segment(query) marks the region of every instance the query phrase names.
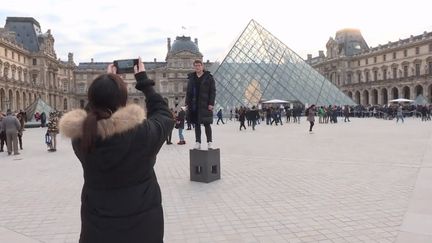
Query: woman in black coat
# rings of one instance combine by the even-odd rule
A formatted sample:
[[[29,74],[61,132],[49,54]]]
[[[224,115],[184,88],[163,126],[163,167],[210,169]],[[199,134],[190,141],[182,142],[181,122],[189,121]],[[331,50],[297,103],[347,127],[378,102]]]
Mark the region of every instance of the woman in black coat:
[[[89,88],[88,93],[89,102],[88,111],[82,110],[74,110],[64,115],[60,121],[60,132],[64,135],[71,138],[75,153],[82,164],[84,175],[84,182],[81,199],[81,229],[80,242],[129,242],[163,242],[164,227],[160,188],[153,168],[156,161],[156,157],[168,134],[172,131],[174,124],[172,115],[165,101],[153,88],[154,82],[148,79],[143,64],[139,59],[139,65],[135,68],[136,88],[144,93],[146,97],[147,115],[141,107],[135,104],[127,104],[127,90],[126,85],[120,77],[115,74],[116,70],[112,64],[108,68],[108,74],[102,75],[95,79]]]

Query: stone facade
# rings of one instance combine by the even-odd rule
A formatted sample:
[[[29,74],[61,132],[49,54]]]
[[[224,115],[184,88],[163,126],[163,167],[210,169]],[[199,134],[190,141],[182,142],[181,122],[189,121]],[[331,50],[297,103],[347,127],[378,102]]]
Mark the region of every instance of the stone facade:
[[[361,35],[359,30],[351,29],[344,29],[336,33],[335,39],[330,38],[326,45],[327,51],[327,56],[322,50],[318,57],[313,58],[312,55],[308,55],[307,62],[319,72],[325,76],[358,104],[367,105],[382,105],[387,104],[390,99],[400,98],[415,99],[420,95],[424,96],[429,102],[432,102],[432,32],[425,32],[421,35],[413,36],[373,48],[369,48]],[[349,46],[351,51],[347,51]]]
[[[9,108],[15,111],[26,108],[39,97],[56,110],[69,110],[75,108],[83,108],[87,103],[87,90],[91,83],[97,76],[106,72],[107,66],[113,61],[101,62],[91,62],[75,64],[73,58],[73,54],[69,53],[67,62],[57,58],[54,48],[54,38],[49,30],[45,33],[41,33],[39,23],[33,18],[26,18],[8,17],[4,28],[0,28],[0,111],[4,111]],[[152,61],[154,62],[144,62],[148,76],[155,81],[155,88],[166,100],[170,107],[179,109],[184,104],[187,82],[187,74],[194,71],[193,61],[197,59],[202,60],[203,56],[199,51],[197,38],[193,42],[190,37],[180,36],[171,44],[171,39],[167,38],[167,53],[165,62]],[[129,102],[144,104],[145,96],[135,89],[135,80],[133,74],[121,74],[128,87]],[[204,63],[207,69],[213,64],[208,61]]]
[[[41,33],[39,24],[34,18],[13,18],[7,17],[5,28],[0,28],[0,111],[4,111],[9,108],[15,111],[24,109],[37,99],[41,98],[51,106],[59,110],[67,110],[75,106],[74,101],[74,88],[73,71],[75,67],[73,60],[73,55],[69,54],[68,61],[64,62],[57,58],[54,48],[54,39],[49,29],[46,33]],[[22,35],[26,35],[27,39],[22,38]],[[30,47],[30,43],[34,45]]]
[[[149,78],[155,80],[155,88],[165,99],[170,107],[176,110],[185,104],[185,99],[187,83],[187,74],[194,71],[193,64],[194,60],[202,60],[203,56],[199,51],[197,38],[193,43],[189,37],[181,36],[174,41],[171,47],[171,39],[167,38],[167,54],[165,62],[158,62],[155,58],[153,62],[144,62],[147,74]],[[107,66],[112,62],[92,62],[86,63],[80,63],[74,72],[77,86],[76,92],[79,106],[82,107],[87,103],[87,90],[93,80],[99,75],[106,72]],[[122,74],[121,76],[128,86],[128,96],[129,102],[144,104],[145,98],[142,93],[134,88],[136,82],[133,74]],[[207,60],[204,64],[207,69],[213,64]]]

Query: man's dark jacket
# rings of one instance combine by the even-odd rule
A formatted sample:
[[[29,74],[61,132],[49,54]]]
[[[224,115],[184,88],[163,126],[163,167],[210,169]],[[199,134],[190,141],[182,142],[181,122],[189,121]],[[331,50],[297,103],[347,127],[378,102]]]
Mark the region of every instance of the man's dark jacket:
[[[199,90],[199,94],[194,95],[194,87],[196,87],[196,82],[198,82],[196,72],[190,73],[188,75],[188,81],[186,97],[186,101],[188,116],[192,123],[198,124],[202,124],[206,123],[209,124],[213,123],[213,112],[207,108],[209,105],[214,106],[215,102],[216,91],[215,84],[213,77],[209,71],[204,71],[201,82]],[[197,114],[193,115],[194,112],[197,112]]]

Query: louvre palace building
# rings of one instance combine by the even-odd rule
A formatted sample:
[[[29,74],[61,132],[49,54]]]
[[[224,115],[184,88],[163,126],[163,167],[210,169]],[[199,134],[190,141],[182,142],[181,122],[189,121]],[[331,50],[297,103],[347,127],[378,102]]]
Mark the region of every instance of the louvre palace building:
[[[389,100],[399,98],[415,99],[422,95],[428,102],[432,102],[432,32],[425,32],[422,34],[395,41],[390,41],[386,44],[382,44],[372,48],[367,45],[359,30],[355,29],[344,29],[337,32],[335,38],[330,38],[326,45],[326,54],[321,50],[316,58],[309,54],[306,61],[357,103],[364,105],[380,105],[387,104]]]
[[[61,111],[76,108],[83,108],[87,102],[87,90],[92,81],[100,74],[106,73],[106,68],[113,61],[99,62],[88,62],[75,64],[72,53],[68,54],[67,61],[63,61],[57,57],[54,47],[54,38],[49,29],[46,33],[42,33],[40,24],[33,17],[7,17],[5,27],[0,29],[0,111],[4,112],[9,108],[14,111],[23,110],[39,98],[53,108]],[[155,88],[165,99],[171,108],[184,104],[187,82],[187,74],[194,71],[193,61],[197,59],[202,60],[203,56],[200,52],[198,46],[198,38],[192,41],[190,37],[179,36],[171,44],[171,39],[167,38],[167,53],[165,62],[160,62],[155,59],[150,62],[144,62],[148,76],[155,81]],[[122,77],[128,85],[129,102],[144,104],[144,96],[134,88],[135,82],[133,74],[121,74]],[[203,64],[208,68],[213,64],[208,61]]]
[[[73,60],[73,55],[69,54],[67,61],[62,61],[57,58],[54,48],[54,39],[49,29],[45,34],[41,32],[40,24],[34,18],[8,17],[4,28],[0,28],[0,110],[4,112],[9,108],[14,111],[24,109],[39,98],[50,104],[54,108],[61,110],[70,108],[75,105],[74,84],[73,72],[75,67]]]
[[[149,78],[155,81],[155,89],[164,97],[170,108],[178,109],[185,104],[185,99],[187,84],[187,74],[194,71],[193,62],[198,59],[202,60],[203,56],[199,50],[198,45],[198,38],[192,41],[190,37],[182,36],[178,36],[171,44],[171,38],[167,38],[167,51],[166,60],[162,62],[155,60],[148,62],[144,61],[146,71]],[[108,65],[113,61],[101,62],[95,62],[93,61],[81,63],[74,69],[74,74],[76,85],[75,97],[78,103],[78,107],[84,107],[87,102],[87,90],[92,81],[99,75],[105,73]],[[119,74],[127,84],[129,102],[144,104],[145,97],[143,96],[142,92],[135,89],[135,81],[134,74]],[[207,60],[204,64],[206,70],[213,64]]]

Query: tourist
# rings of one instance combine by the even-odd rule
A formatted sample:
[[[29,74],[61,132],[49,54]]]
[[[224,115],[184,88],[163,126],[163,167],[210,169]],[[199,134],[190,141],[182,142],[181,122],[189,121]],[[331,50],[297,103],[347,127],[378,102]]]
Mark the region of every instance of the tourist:
[[[55,152],[57,143],[56,142],[56,137],[59,132],[58,125],[59,116],[60,116],[59,112],[54,110],[55,111],[50,112],[49,116],[49,120],[47,126],[48,127],[47,132],[50,137],[50,144],[48,151],[51,152]]]
[[[310,123],[310,125],[309,132],[312,133],[312,129],[314,125],[315,117],[315,113],[316,113],[315,109],[315,105],[314,104],[312,105],[307,109],[306,108],[305,114],[307,117],[307,121],[311,122]]]
[[[174,125],[173,117],[164,98],[153,89],[154,81],[148,79],[143,64],[139,58],[139,63],[135,67],[136,88],[144,93],[146,100],[146,113],[143,108],[136,104],[127,104],[127,84],[116,74],[116,68],[112,63],[108,67],[108,74],[99,75],[91,84],[88,90],[88,112],[81,109],[68,112],[61,118],[59,127],[62,134],[72,139],[72,145],[76,155],[82,164],[84,172],[84,183],[81,196],[81,226],[80,243],[95,242],[126,242],[130,243],[147,242],[163,242],[164,224],[161,193],[154,169],[158,153]]]
[[[404,123],[403,108],[401,104],[400,103],[397,109],[396,118],[396,122],[397,124],[400,118],[403,124]]]
[[[166,139],[166,143],[167,145],[171,145],[173,144],[171,140],[172,140],[172,132],[171,132],[169,133],[168,134],[168,135]],[[172,114],[173,120],[174,121],[176,120],[176,116],[174,110],[171,108],[170,110]]]
[[[17,117],[15,117],[10,109],[9,110],[8,108],[6,117],[3,118],[2,122],[5,132],[6,136],[7,146],[8,155],[11,155],[13,149],[14,155],[19,155],[18,148],[18,142],[17,135],[18,137],[18,132],[21,128],[20,122],[19,121]]]
[[[186,104],[189,118],[191,123],[195,124],[195,137],[196,143],[194,149],[201,149],[201,124],[203,124],[205,128],[205,132],[207,139],[208,149],[212,149],[212,131],[210,126],[213,122],[213,109],[215,102],[216,91],[214,79],[210,72],[205,70],[201,60],[195,60],[193,64],[196,71],[188,74],[188,82],[186,96]]]
[[[217,125],[219,125],[219,121],[221,121],[223,125],[224,124],[225,124],[223,120],[223,118],[222,109],[218,109],[220,110],[217,112],[218,121],[217,119]]]
[[[6,143],[6,134],[5,129],[3,123],[3,118],[5,117],[1,111],[0,114],[0,152],[4,152],[4,146]]]
[[[250,113],[252,124],[252,129],[255,130],[256,124],[258,120],[259,122],[260,117],[258,111],[255,106],[252,106],[252,110],[251,108]]]
[[[245,109],[241,108],[239,111],[239,119],[238,119],[240,123],[240,131],[242,130],[242,126],[246,131],[245,121],[246,117],[246,113]]]
[[[344,115],[344,122],[348,122],[346,121],[350,122],[349,116],[350,114],[350,109],[348,105],[345,105],[343,113]]]
[[[24,112],[20,111],[16,116],[20,123],[20,129],[18,130],[17,139],[18,137],[18,142],[20,150],[24,149],[23,148],[22,144],[22,139],[24,128],[25,121],[24,114],[25,116]]]
[[[183,134],[184,127],[185,123],[185,119],[186,115],[185,110],[186,107],[181,107],[180,111],[177,116],[176,119],[176,123],[175,127],[178,129],[179,141],[177,144],[179,145],[183,145],[186,144]]]

